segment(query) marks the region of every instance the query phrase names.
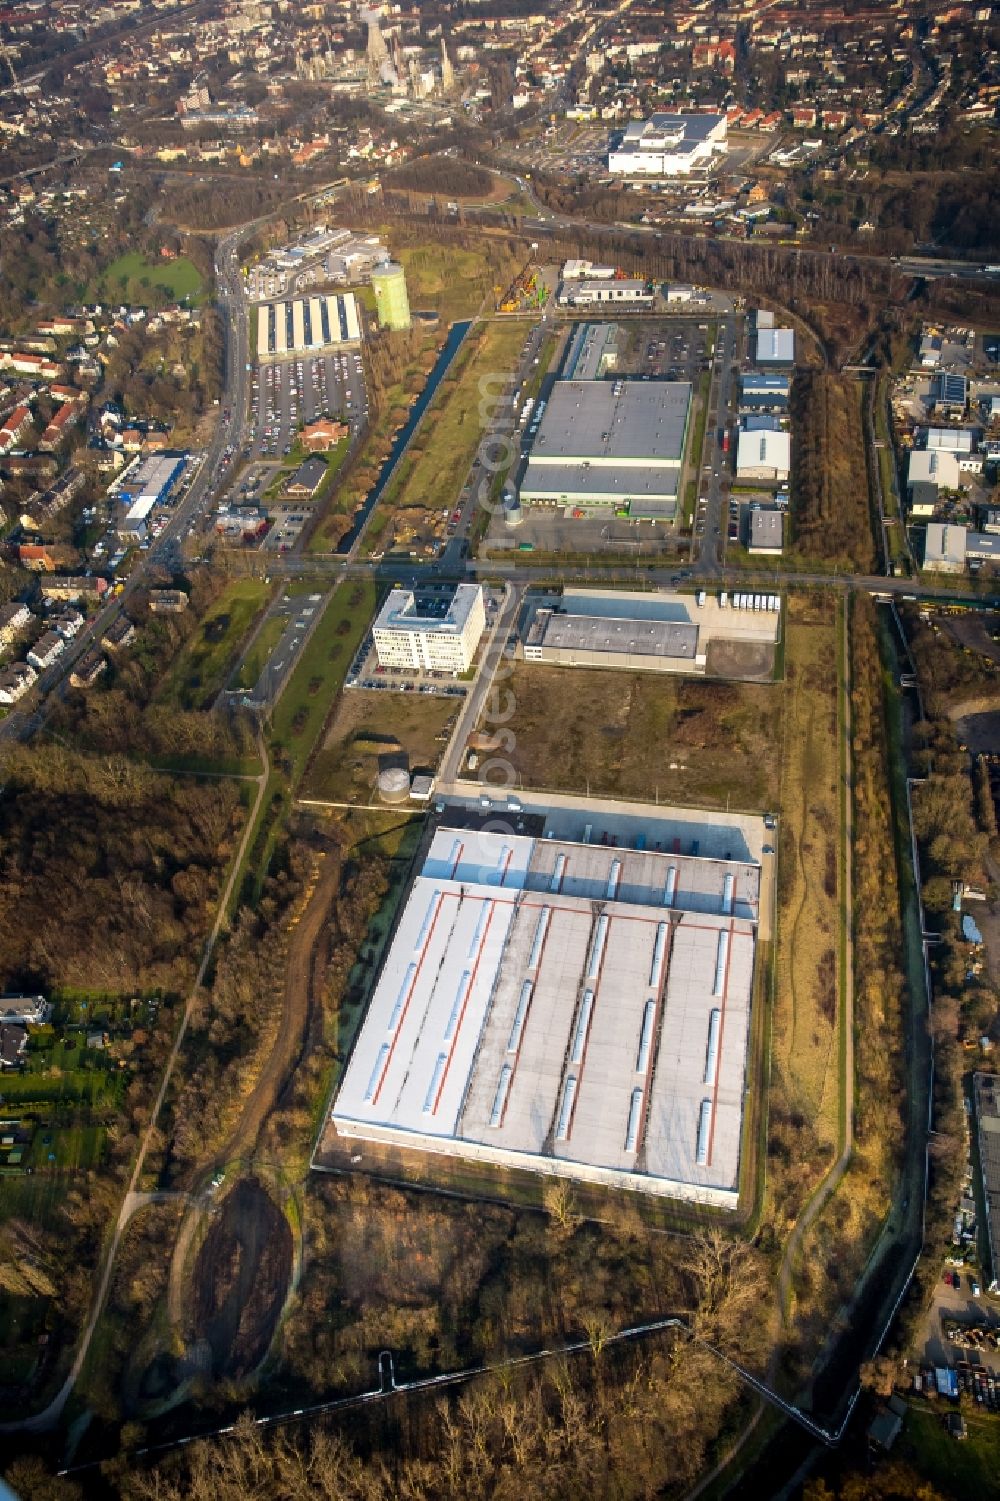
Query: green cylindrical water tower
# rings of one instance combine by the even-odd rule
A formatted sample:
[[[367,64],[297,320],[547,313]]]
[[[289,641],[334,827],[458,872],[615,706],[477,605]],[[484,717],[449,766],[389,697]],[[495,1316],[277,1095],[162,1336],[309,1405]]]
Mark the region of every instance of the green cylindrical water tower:
[[[395,330],[407,330],[411,322],[404,268],[397,263],[390,262],[372,272],[371,280],[380,327]]]

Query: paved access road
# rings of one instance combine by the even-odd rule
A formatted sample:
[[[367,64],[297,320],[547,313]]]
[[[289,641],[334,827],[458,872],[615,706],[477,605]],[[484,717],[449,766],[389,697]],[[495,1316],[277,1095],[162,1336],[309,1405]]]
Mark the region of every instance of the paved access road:
[[[109,597],[53,666],[40,675],[29,702],[33,707],[16,710],[0,723],[0,740],[28,740],[45,723],[54,701],[64,691],[74,664],[100,639],[127,600],[147,583],[155,564],[174,569],[181,563],[181,540],[187,527],[203,513],[213,496],[224,470],[223,461],[227,450],[239,450],[247,419],[248,378],[246,355],[248,336],[247,313],[242,293],[238,246],[249,227],[237,230],[219,242],[216,254],[216,274],[220,309],[225,329],[225,380],[218,427],[206,451],[192,462],[201,462],[193,481],[172,511],[168,525],[146,553],[139,553],[131,574],[119,594]]]

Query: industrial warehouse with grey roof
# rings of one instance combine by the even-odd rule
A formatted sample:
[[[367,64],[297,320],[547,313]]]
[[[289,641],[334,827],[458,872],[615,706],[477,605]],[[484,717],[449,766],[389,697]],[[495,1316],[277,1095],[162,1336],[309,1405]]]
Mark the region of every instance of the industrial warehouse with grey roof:
[[[535,436],[518,492],[525,502],[560,504],[626,504],[637,510],[645,503],[663,506],[673,515],[687,435],[692,389],[687,382],[560,380],[554,384]]]
[[[412,886],[332,1110],[337,1134],[732,1208],[738,1203],[742,1127],[761,871],[753,859],[719,859],[473,829],[440,827]]]

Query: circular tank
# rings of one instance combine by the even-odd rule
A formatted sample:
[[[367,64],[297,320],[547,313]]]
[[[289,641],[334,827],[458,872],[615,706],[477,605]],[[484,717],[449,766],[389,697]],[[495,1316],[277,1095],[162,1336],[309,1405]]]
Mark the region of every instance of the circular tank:
[[[506,526],[513,528],[519,526],[523,519],[523,513],[519,501],[516,497],[505,502],[504,507],[504,521]]]
[[[410,787],[410,776],[403,768],[389,768],[379,773],[377,785],[380,798],[387,803],[398,803],[408,800]]]

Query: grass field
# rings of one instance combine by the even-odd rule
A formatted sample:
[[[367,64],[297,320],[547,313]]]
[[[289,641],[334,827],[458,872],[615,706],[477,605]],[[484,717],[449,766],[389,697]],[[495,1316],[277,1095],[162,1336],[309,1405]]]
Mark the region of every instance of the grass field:
[[[782,689],[765,684],[707,682],[651,673],[623,673],[518,664],[505,690],[512,694],[517,708],[505,727],[515,743],[508,756],[526,787],[607,795],[725,807],[766,810],[777,806],[779,763],[775,748],[781,737]]]
[[[526,335],[522,324],[496,322],[485,325],[478,343],[469,342],[476,337],[471,333],[457,363],[443,380],[408,451],[380,503],[383,508],[419,506],[435,510],[448,509],[454,506],[486,426],[505,379],[514,366]],[[490,381],[485,405],[481,385],[485,379]]]
[[[443,323],[448,323],[476,314],[486,294],[492,292],[493,281],[485,256],[477,250],[459,248],[443,242],[430,246],[402,247],[396,257],[405,270],[410,307],[420,310],[437,310]]]
[[[182,256],[172,261],[148,261],[139,252],[129,252],[110,264],[98,279],[97,286],[100,295],[109,300],[124,299],[141,305],[150,288],[158,288],[175,301],[186,299],[192,306],[200,302],[203,286],[202,278],[191,261]]]
[[[403,765],[409,770],[435,770],[444,744],[438,739],[457,716],[456,700],[411,692],[379,692],[358,690],[346,693],[328,726],[322,744],[311,763],[303,787],[303,796],[337,801],[366,803],[376,798],[375,781],[382,764]]]
[[[288,617],[281,614],[273,614],[266,619],[243,658],[236,674],[230,684],[235,688],[253,689],[265,666],[288,624]]]
[[[273,592],[273,587],[258,580],[245,579],[231,583],[207,613],[192,637],[177,656],[157,694],[158,701],[173,703],[184,709],[196,708],[208,703],[224,685],[254,620]]]
[[[342,584],[331,596],[322,618],[303,651],[273,714],[273,739],[287,757],[292,785],[297,785],[336,696],[340,691],[352,658],[369,625],[376,603],[376,586],[367,582]]]
[[[786,683],[782,706],[780,823],[778,854],[779,927],[776,964],[776,996],[773,1029],[773,1081],[780,1108],[801,1121],[819,1160],[828,1160],[836,1144],[839,1110],[837,1020],[837,956],[840,934],[838,899],[840,788],[837,688],[837,606],[827,598],[790,596],[786,617]],[[793,1166],[800,1176],[809,1169],[801,1160]]]
[[[288,794],[294,794],[342,684],[354,653],[370,623],[377,596],[375,586],[369,583],[344,583],[333,592],[272,714],[270,742],[272,768],[259,815],[234,882],[234,901],[256,902],[262,890],[279,830],[287,814]]]
[[[910,1406],[896,1451],[900,1458],[909,1460],[921,1475],[946,1495],[962,1501],[974,1496],[979,1501],[989,1501],[1000,1496],[1000,1417],[972,1412],[966,1414],[968,1437],[964,1442],[957,1442],[945,1431],[942,1413]]]

